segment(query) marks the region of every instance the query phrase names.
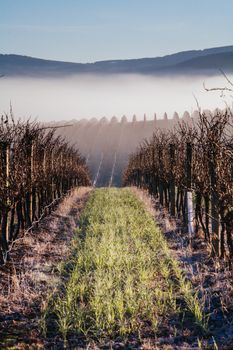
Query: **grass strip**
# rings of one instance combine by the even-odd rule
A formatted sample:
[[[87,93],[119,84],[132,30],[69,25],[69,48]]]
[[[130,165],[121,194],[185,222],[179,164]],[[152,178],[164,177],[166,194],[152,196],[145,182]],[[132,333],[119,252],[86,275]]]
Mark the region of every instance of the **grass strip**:
[[[160,230],[155,224],[151,215],[147,212],[143,203],[128,189],[112,189],[96,189],[91,195],[81,217],[80,223],[73,241],[74,251],[73,259],[69,263],[69,268],[72,267],[68,280],[55,298],[52,306],[60,332],[65,340],[71,335],[78,335],[98,340],[108,338],[113,339],[117,336],[127,337],[129,335],[139,332],[149,327],[154,333],[169,314],[180,315],[180,308],[177,304],[177,299],[182,297],[187,308],[194,315],[194,321],[203,328],[207,327],[205,321],[201,307],[190,283],[186,281],[176,260],[172,257],[166,242]]]

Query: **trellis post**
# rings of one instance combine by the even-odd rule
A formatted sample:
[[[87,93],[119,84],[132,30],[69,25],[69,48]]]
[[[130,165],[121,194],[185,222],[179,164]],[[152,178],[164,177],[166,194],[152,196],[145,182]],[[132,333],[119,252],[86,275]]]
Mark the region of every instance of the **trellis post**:
[[[174,144],[170,144],[169,146],[170,160],[170,212],[171,216],[175,216],[175,182],[173,173],[173,169],[175,160],[175,148]]]
[[[191,142],[187,142],[186,147],[186,197],[186,221],[188,229],[189,237],[191,243],[191,239],[194,232],[193,223],[193,206],[192,187],[192,146]]]

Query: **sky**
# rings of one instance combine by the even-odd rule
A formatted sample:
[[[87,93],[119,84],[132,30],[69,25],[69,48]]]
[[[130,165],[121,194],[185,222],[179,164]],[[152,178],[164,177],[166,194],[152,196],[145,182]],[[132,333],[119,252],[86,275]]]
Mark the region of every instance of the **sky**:
[[[0,0],[0,53],[8,53],[21,54],[36,57],[66,61],[81,62],[92,62],[100,60],[104,60],[162,56],[171,53],[193,49],[201,49],[229,45],[233,45],[233,27],[232,23],[233,5],[233,0],[84,0]]]

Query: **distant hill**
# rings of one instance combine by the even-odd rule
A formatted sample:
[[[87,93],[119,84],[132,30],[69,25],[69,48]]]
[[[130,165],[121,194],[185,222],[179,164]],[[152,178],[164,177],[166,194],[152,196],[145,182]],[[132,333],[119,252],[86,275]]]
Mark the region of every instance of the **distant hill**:
[[[122,60],[113,60],[82,64],[83,63],[76,63],[56,61],[41,59],[25,56],[10,54],[0,54],[0,73],[9,76],[51,76],[56,77],[75,74],[137,74],[157,75],[176,74],[205,74],[210,75],[217,74],[219,69],[223,70],[227,73],[233,73],[233,46],[227,46],[225,47],[213,48],[202,50],[185,51],[162,57],[134,59]]]

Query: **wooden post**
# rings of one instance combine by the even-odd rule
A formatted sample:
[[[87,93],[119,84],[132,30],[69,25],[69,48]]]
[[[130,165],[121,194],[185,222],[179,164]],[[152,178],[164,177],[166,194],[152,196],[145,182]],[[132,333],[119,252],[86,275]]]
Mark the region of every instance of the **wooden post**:
[[[157,190],[157,180],[155,164],[155,148],[153,144],[152,146],[152,191],[154,196],[157,196],[158,191]]]
[[[175,216],[175,183],[173,174],[173,170],[175,158],[175,149],[174,144],[170,144],[169,146],[170,158],[170,185],[169,183],[170,191],[170,212],[171,216]]]
[[[21,199],[18,199],[16,206],[17,222],[15,233],[14,239],[19,235],[20,229],[20,228],[24,229],[24,223],[22,209],[22,203]]]
[[[4,187],[5,197],[3,200],[2,216],[1,225],[1,238],[0,236],[1,241],[0,243],[2,250],[2,258],[5,263],[7,257],[6,253],[7,254],[9,238],[9,225],[8,221],[9,203],[9,196],[8,198],[9,192],[9,176],[10,172],[9,165],[9,145],[5,142],[1,142],[1,156],[3,177],[5,180]]]
[[[32,196],[33,188],[32,190],[33,172],[33,147],[32,140],[30,136],[31,135],[27,135],[27,143],[26,147],[27,147],[26,151],[27,157],[27,164],[28,170],[27,168],[28,180],[28,190],[25,197],[26,202],[24,206],[24,210],[26,222],[26,227],[30,227],[32,223],[32,219],[33,213],[32,205],[33,199],[32,201]]]
[[[33,191],[34,173],[34,145],[32,141],[31,143],[30,160],[30,213],[29,213],[31,224],[33,221]]]
[[[194,231],[193,226],[193,209],[192,190],[192,145],[189,141],[186,146],[186,221],[188,228],[188,230],[190,242]]]
[[[48,203],[48,197],[47,199],[48,191],[48,187],[47,189],[48,184],[46,183],[43,187],[42,192],[43,190],[43,200],[44,198],[43,205],[42,203],[43,209]],[[44,179],[46,179],[47,181],[46,166],[46,151],[44,148],[43,153],[43,169]]]
[[[161,174],[163,171],[162,154],[162,150],[160,145],[159,147],[158,153],[159,165],[159,173],[160,171],[159,180],[159,197],[160,203],[163,207],[164,203],[164,189],[163,182],[161,178]]]
[[[54,165],[54,161],[53,156],[54,152],[52,149],[51,154],[51,186],[52,198],[52,202],[55,198],[54,187],[53,179]]]
[[[210,148],[209,153],[209,171],[211,190],[211,224],[212,246],[212,256],[219,256],[220,254],[220,247],[219,216],[219,196],[217,190],[217,183],[216,166],[217,168],[216,159],[216,153],[214,146]]]
[[[7,215],[6,232],[6,238],[8,243],[9,241],[9,234],[10,236],[9,227],[9,222],[8,218],[9,206],[10,205],[9,200],[9,190],[10,182],[9,184],[10,168],[10,148],[9,144],[6,144],[6,151],[5,149],[6,155],[6,190],[6,201]]]
[[[60,161],[60,169],[61,173],[60,180],[60,185],[59,194],[60,192],[59,196],[61,196],[63,192],[63,169],[62,171],[63,163],[63,154],[61,150]]]

